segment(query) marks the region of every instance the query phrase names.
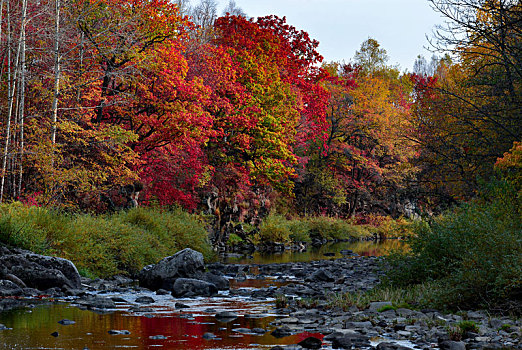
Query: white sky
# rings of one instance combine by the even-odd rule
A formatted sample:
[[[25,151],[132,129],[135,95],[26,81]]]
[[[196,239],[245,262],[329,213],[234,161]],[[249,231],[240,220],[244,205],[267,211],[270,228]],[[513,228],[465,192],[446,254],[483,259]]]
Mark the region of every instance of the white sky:
[[[439,14],[431,9],[427,0],[235,0],[237,5],[250,17],[255,17],[273,14],[281,17],[286,16],[288,23],[300,30],[304,30],[320,42],[318,50],[324,57],[326,61],[342,61],[349,62],[360,47],[361,43],[369,37],[376,39],[387,52],[389,57],[389,64],[398,64],[401,70],[411,71],[417,55],[422,54],[429,60],[432,53],[422,48],[429,45],[425,35],[430,36],[435,25],[444,23]],[[220,15],[228,0],[220,0]]]

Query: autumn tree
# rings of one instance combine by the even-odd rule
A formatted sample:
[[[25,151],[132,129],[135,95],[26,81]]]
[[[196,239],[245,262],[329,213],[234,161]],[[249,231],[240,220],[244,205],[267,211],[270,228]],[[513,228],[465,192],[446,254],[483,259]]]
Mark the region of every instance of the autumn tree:
[[[441,195],[453,199],[466,199],[474,196],[478,178],[486,178],[492,174],[494,161],[510,148],[514,142],[522,139],[520,93],[522,52],[519,44],[521,37],[521,6],[518,2],[500,0],[496,1],[461,0],[457,1],[432,0],[433,7],[448,19],[447,24],[437,28],[433,44],[439,49],[452,52],[455,60],[452,65],[444,61],[436,73],[437,81],[427,82],[414,76],[419,93],[416,109],[416,119],[421,129],[422,160],[425,182],[433,182],[431,188]]]
[[[400,198],[400,190],[405,187],[405,179],[412,175],[414,169],[410,162],[413,152],[412,142],[407,137],[410,130],[408,89],[395,69],[386,66],[386,53],[374,39],[368,39],[356,55],[356,66],[334,63],[324,66],[331,76],[326,85],[331,95],[327,114],[328,130],[326,142],[319,144],[319,151],[311,152],[305,173],[299,184],[298,193],[299,207],[306,209],[311,213],[322,213],[332,215],[352,216],[356,213],[383,213],[396,215],[401,211],[396,207],[405,198]]]
[[[217,37],[213,44],[190,56],[191,67],[189,74],[202,79],[204,84],[210,87],[212,103],[205,108],[213,117],[214,134],[204,149],[212,175],[202,196],[219,218],[216,227],[225,227],[233,217],[245,217],[241,212],[246,210],[254,221],[268,205],[270,195],[274,190],[287,195],[291,194],[292,183],[290,179],[295,176],[294,165],[298,162],[294,148],[300,139],[307,139],[307,135],[317,131],[325,123],[321,99],[325,92],[318,84],[318,72],[313,65],[322,59],[316,51],[317,43],[309,38],[307,34],[285,23],[284,19],[273,17],[260,18],[256,21],[239,16],[226,16],[217,19],[215,26]]]

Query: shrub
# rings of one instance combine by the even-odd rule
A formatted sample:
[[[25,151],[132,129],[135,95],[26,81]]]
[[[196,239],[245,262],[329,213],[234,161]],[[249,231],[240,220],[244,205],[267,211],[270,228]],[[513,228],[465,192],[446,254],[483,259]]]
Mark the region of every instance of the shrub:
[[[35,225],[34,219],[42,215],[43,209],[36,207],[27,207],[18,202],[10,204],[4,204],[0,206],[0,242],[10,245],[33,251],[39,253],[45,252],[48,248],[47,239],[45,232]]]
[[[290,229],[289,220],[286,220],[286,218],[280,215],[270,214],[262,223],[259,228],[259,232],[255,234],[253,240],[256,245],[262,242],[271,242],[288,243],[291,241],[290,237],[292,233]]]
[[[341,219],[320,216],[308,219],[310,230],[310,236],[313,238],[329,239],[327,240],[358,238],[368,236],[371,234],[362,226],[358,226]]]
[[[331,240],[357,238],[369,236],[370,234],[366,228],[360,225],[354,225],[344,220],[335,218],[323,217],[313,217],[288,220],[283,215],[271,214],[262,222],[258,233],[254,237],[253,241],[257,244],[261,242],[278,242],[282,243],[297,242],[309,242],[314,238]]]
[[[467,320],[465,320],[458,323],[457,322],[457,327],[461,330],[463,334],[467,332],[479,333],[479,328],[477,324],[473,321]]]
[[[287,307],[288,305],[288,300],[286,296],[284,295],[279,294],[277,295],[276,296],[275,305],[277,309],[282,309]]]
[[[227,244],[232,246],[237,245],[243,243],[243,239],[237,235],[233,233],[231,234],[230,235]]]
[[[522,287],[522,222],[519,211],[520,201],[515,190],[505,181],[494,181],[483,189],[478,199],[455,210],[436,218],[431,223],[418,223],[415,228],[417,235],[409,240],[410,253],[396,253],[389,258],[390,268],[387,275],[390,284],[403,286],[438,279],[440,286],[437,290],[436,304],[441,307],[460,308],[499,305],[506,300],[520,300]]]

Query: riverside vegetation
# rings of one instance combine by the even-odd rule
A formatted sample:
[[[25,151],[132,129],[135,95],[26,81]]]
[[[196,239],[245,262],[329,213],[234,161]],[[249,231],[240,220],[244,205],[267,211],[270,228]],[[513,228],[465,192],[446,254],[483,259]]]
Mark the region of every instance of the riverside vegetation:
[[[430,220],[417,222],[413,230],[417,233],[408,239],[409,250],[392,253],[386,260],[386,276],[379,287],[366,293],[353,293],[337,296],[332,301],[332,305],[346,308],[352,305],[363,307],[372,301],[388,300],[393,301],[395,305],[409,305],[421,308],[431,307],[454,310],[482,308],[498,313],[520,314],[522,310],[522,192],[511,183],[504,180],[497,180],[484,186],[477,199]]]
[[[364,239],[377,236],[386,237],[406,236],[410,249],[392,253],[385,261],[386,276],[378,287],[364,293],[356,292],[331,297],[331,305],[346,308],[353,305],[363,308],[373,301],[389,300],[396,306],[434,307],[453,310],[475,308],[485,308],[495,312],[520,313],[520,305],[522,282],[522,245],[521,196],[513,182],[497,180],[484,186],[477,199],[439,216],[426,220],[409,221],[384,219],[380,226],[358,225],[351,221],[323,217],[292,219],[274,213],[268,216],[257,229],[253,228],[248,237],[257,245],[278,242],[288,245],[297,242],[310,243],[314,239],[327,240]],[[138,208],[105,215],[72,214],[39,207],[29,207],[17,202],[0,206],[0,242],[46,254],[61,256],[74,262],[82,274],[89,276],[107,277],[121,273],[133,276],[144,266],[187,247],[201,251],[208,262],[216,259],[208,239],[205,217],[189,214],[179,209],[169,210]],[[232,245],[243,240],[233,234],[229,240]]]

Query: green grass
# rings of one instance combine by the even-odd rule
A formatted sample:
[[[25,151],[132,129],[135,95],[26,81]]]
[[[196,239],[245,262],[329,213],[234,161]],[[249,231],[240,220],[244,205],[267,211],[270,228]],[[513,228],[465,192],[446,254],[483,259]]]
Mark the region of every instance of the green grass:
[[[324,217],[309,217],[294,219],[288,219],[281,215],[275,214],[270,214],[261,224],[258,232],[253,236],[253,243],[258,244],[264,242],[277,242],[281,243],[300,242],[310,242],[314,239],[340,240],[345,239],[355,239],[370,236],[370,232],[362,225],[355,225],[343,219]]]
[[[74,263],[82,274],[89,277],[106,277],[120,273],[135,274],[144,266],[155,262],[184,248],[189,247],[202,252],[207,259],[212,258],[213,254],[204,224],[191,215],[180,210],[165,210],[145,208],[138,208],[109,215],[98,215],[65,213],[57,210],[38,207],[30,207],[17,203],[0,205],[0,242],[30,250],[38,253],[54,255],[69,259]]]
[[[340,294],[333,294],[329,296],[328,303],[330,307],[336,307],[345,310],[352,306],[356,306],[360,309],[365,309],[369,306],[371,302],[388,301],[393,305],[385,307],[377,311],[382,312],[391,309],[395,310],[399,308],[421,308],[430,305],[435,296],[430,292],[436,287],[434,283],[425,283],[418,285],[403,287],[378,286],[368,291],[362,292],[356,292]]]

